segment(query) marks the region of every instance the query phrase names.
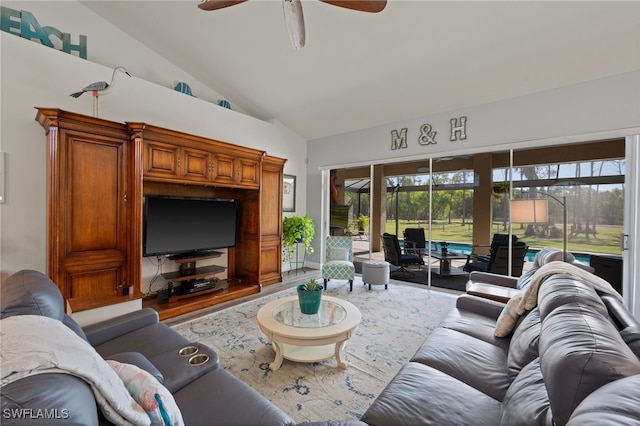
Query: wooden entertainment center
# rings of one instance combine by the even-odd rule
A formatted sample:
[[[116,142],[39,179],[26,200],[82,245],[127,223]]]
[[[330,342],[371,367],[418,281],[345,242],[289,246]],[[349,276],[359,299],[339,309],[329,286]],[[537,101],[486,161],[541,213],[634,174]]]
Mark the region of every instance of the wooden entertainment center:
[[[284,159],[271,156],[262,151],[137,122],[119,123],[52,108],[37,108],[36,119],[46,131],[47,217],[47,274],[59,287],[68,306],[74,311],[106,306],[124,300],[143,299],[143,305],[155,308],[163,319],[259,292],[262,286],[282,282],[282,192]],[[161,303],[154,297],[145,297],[141,289],[142,273],[143,199],[144,195],[155,195],[234,199],[238,204],[236,246],[227,249],[229,288]],[[133,293],[122,296],[122,289],[132,285]]]

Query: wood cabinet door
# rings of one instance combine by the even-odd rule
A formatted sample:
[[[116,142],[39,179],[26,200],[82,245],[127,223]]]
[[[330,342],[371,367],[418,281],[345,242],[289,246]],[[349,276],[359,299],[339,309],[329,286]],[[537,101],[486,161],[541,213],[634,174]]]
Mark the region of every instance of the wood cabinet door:
[[[154,141],[145,140],[144,144],[143,165],[143,172],[145,177],[159,178],[164,179],[177,179],[180,175],[179,170],[181,155],[181,147],[177,145]]]
[[[57,259],[52,259],[57,270],[57,282],[66,298],[74,298],[116,294],[118,285],[131,284],[135,279],[129,276],[128,266],[129,246],[129,221],[130,213],[127,201],[128,169],[127,140],[106,135],[92,134],[71,129],[59,129],[57,160],[60,172],[58,182],[52,184],[57,187],[58,202],[51,207],[56,210],[53,233],[57,234],[54,240],[59,242]]]
[[[206,151],[189,147],[183,147],[179,169],[182,177],[189,181],[196,182],[209,182],[211,179],[213,164],[213,157],[211,153]]]
[[[252,159],[242,158],[237,158],[234,163],[235,169],[235,182],[240,185],[247,188],[260,188],[260,162]]]
[[[231,155],[219,153],[212,153],[213,164],[212,171],[212,182],[225,185],[235,185],[235,157]]]
[[[260,236],[260,284],[267,285],[282,282],[282,204],[283,170],[285,160],[276,157],[266,156],[262,165],[260,219],[261,217]]]

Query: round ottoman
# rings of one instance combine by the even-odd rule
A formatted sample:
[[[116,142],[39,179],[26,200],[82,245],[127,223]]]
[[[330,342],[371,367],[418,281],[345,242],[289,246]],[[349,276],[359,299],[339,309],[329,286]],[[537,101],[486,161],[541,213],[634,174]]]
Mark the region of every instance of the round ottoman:
[[[385,261],[379,261],[369,260],[362,263],[362,280],[364,284],[368,284],[370,290],[372,285],[385,285],[386,290],[388,287],[390,272],[389,264]]]

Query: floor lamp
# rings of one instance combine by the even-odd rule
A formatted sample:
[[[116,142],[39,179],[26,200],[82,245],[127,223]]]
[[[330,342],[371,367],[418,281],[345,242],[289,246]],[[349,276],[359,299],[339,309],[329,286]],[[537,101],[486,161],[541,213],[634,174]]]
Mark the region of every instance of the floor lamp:
[[[510,201],[510,205],[511,223],[535,224],[548,223],[548,199],[520,199]],[[563,237],[563,261],[567,261],[567,215],[566,196],[563,196],[561,200],[550,194],[539,191],[535,192],[548,196],[561,204],[563,209],[563,227],[562,231]]]

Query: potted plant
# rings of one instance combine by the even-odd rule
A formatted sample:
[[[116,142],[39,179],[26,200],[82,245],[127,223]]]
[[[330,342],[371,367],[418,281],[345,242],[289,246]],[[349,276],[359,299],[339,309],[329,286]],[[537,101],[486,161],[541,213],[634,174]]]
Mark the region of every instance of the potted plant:
[[[308,315],[317,314],[319,310],[323,292],[323,287],[314,279],[310,279],[305,283],[297,286],[297,290],[301,312]]]
[[[495,182],[492,188],[492,193],[494,197],[498,198],[502,197],[502,195],[509,193],[510,187],[509,182]]]
[[[354,220],[354,224],[357,228],[358,232],[360,235],[364,235],[369,225],[369,217],[361,214]]]
[[[305,251],[308,255],[314,251],[311,245],[315,232],[315,226],[311,218],[306,215],[302,216],[292,215],[294,216],[288,216],[283,219],[283,249],[285,256],[284,260],[289,259],[293,252],[297,243],[303,243]]]

